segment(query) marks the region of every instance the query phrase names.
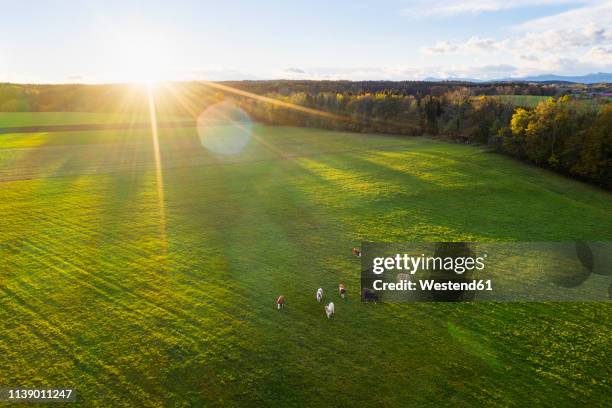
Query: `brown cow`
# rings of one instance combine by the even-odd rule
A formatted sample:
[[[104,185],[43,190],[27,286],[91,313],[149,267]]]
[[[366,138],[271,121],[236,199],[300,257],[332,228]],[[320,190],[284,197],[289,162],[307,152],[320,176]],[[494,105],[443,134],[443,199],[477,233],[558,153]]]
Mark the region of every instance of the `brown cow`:
[[[339,285],[339,288],[338,288],[341,298],[345,298],[346,290],[343,282],[342,281]]]
[[[354,247],[353,249],[352,247],[352,254],[358,257],[361,257],[361,249],[359,248]]]
[[[285,297],[282,295],[281,295],[277,298],[276,302],[278,311],[279,309],[280,311],[283,307],[284,309],[285,301]]]

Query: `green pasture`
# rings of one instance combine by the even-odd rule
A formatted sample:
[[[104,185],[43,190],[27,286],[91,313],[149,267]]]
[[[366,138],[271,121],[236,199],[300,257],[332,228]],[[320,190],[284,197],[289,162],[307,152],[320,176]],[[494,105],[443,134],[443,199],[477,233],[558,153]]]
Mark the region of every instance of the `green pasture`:
[[[523,95],[497,95],[496,97],[502,101],[511,103],[515,106],[519,106],[532,108],[536,106],[537,104],[550,98],[550,96]]]
[[[349,251],[361,241],[533,241],[612,240],[612,195],[594,187],[474,147],[425,139],[254,125],[251,142],[238,155],[220,156],[204,150],[194,128],[160,129],[163,184],[157,184],[151,133],[145,130],[69,132],[0,135],[0,386],[39,387],[74,387],[81,406],[434,406],[606,406],[612,402],[610,358],[612,309],[609,303],[362,304],[359,300],[359,262]],[[314,296],[319,285],[325,289],[325,299],[336,303],[336,316],[328,320]],[[273,300],[281,293],[288,299],[285,311],[277,312]],[[345,281],[349,296],[343,302],[335,292],[339,281]]]
[[[533,108],[540,103],[552,97],[548,96],[524,95],[498,95],[494,98],[498,98],[504,102],[508,102],[517,107],[522,107]],[[599,109],[607,103],[609,103],[609,98],[588,98],[584,99],[575,99],[576,102],[579,109],[591,110],[595,110]]]
[[[110,113],[74,112],[0,112],[0,128],[18,127],[25,126],[58,125],[84,125],[126,123],[137,123],[149,121],[149,116],[140,114]],[[188,120],[189,118],[168,114],[163,114],[157,119],[170,121],[181,120]]]

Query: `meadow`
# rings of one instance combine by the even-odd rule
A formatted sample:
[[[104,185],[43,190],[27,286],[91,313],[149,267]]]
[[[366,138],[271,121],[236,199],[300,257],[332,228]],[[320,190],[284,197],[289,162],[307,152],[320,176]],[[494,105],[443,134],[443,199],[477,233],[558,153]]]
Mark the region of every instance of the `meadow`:
[[[88,125],[105,124],[115,124],[124,123],[128,124],[149,122],[149,114],[104,113],[88,112],[0,112],[0,128],[6,128],[26,126]],[[157,120],[172,121],[187,120],[189,118],[180,115],[164,114]]]
[[[541,102],[545,101],[552,97],[548,96],[528,95],[496,95],[495,98],[497,98],[503,102],[507,102],[516,107],[534,108]],[[605,102],[609,99],[603,98],[594,99],[588,98],[590,99],[576,99],[577,104],[580,108],[585,110],[590,109],[599,109],[605,105]]]
[[[349,249],[363,241],[535,241],[612,240],[612,195],[602,190],[475,147],[420,138],[253,125],[251,142],[238,154],[223,156],[204,150],[194,127],[159,130],[163,184],[158,185],[151,133],[146,129],[16,134],[0,135],[0,386],[73,387],[82,406],[442,406],[526,406],[604,406],[612,403],[610,356],[611,303],[362,304],[359,299],[360,265]],[[325,288],[325,299],[336,302],[336,316],[328,320],[314,297],[318,286]],[[349,297],[342,302],[335,293],[339,280],[346,283]],[[273,300],[280,294],[287,296],[287,309],[277,312]],[[16,126],[8,118],[3,126]]]

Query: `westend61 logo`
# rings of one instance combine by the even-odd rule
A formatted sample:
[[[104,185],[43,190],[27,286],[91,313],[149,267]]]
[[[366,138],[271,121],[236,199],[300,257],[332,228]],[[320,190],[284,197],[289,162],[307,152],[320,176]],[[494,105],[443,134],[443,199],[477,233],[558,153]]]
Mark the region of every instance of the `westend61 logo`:
[[[389,301],[445,301],[604,301],[612,298],[612,244],[608,242],[479,243],[451,242],[427,243],[381,243],[363,242],[362,247],[362,271],[361,275],[362,301],[368,302]]]

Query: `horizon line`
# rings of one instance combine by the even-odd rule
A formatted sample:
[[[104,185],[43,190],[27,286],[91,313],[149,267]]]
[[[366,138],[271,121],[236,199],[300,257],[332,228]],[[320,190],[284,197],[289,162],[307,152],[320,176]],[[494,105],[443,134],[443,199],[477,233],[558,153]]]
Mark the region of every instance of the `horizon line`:
[[[555,81],[545,79],[538,81],[529,80],[524,78],[533,78],[549,76],[553,76],[561,78],[573,78],[586,77],[596,75],[612,75],[612,73],[604,72],[593,72],[588,74],[578,75],[563,75],[550,73],[531,75],[527,75],[519,77],[510,77],[486,79],[463,77],[450,77],[444,78],[430,77],[426,77],[418,79],[350,79],[336,78],[332,79],[310,78],[283,78],[233,79],[212,80],[208,79],[173,79],[154,81],[150,81],[149,84],[178,83],[192,83],[211,82],[215,83],[232,82],[264,82],[275,81],[298,82],[302,81],[319,82],[351,82],[355,83],[366,82],[392,82],[396,83],[407,82],[454,82],[477,83],[512,82],[544,82]],[[113,81],[103,82],[89,81],[61,82],[43,81],[39,82],[21,81],[12,81],[0,81],[2,85],[70,85],[96,86],[105,85],[137,85],[146,86],[148,82],[131,81],[127,80],[123,81]],[[610,83],[606,81],[602,83]]]

